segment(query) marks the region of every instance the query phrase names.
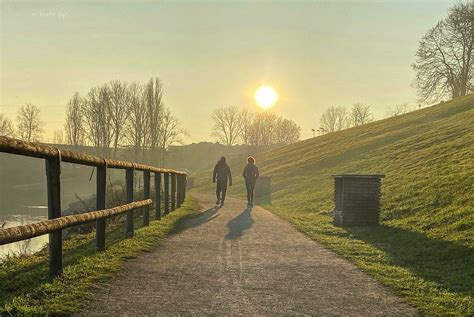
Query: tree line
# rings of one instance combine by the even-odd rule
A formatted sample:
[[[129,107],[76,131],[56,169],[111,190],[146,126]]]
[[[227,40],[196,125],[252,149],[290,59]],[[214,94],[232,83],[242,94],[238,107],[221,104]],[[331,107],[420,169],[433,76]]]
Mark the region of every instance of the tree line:
[[[29,142],[34,141],[38,141],[43,131],[43,123],[40,117],[40,109],[36,106],[30,103],[25,103],[19,110],[16,117],[16,125],[7,117],[0,113],[0,135],[12,137],[18,137]]]
[[[269,111],[257,112],[252,112],[233,106],[216,108],[211,115],[214,124],[212,136],[220,143],[230,146],[238,144],[258,146],[262,146],[280,144],[288,144],[300,140],[301,129],[295,122]]]
[[[99,151],[105,151],[104,155],[116,157],[119,147],[125,147],[132,150],[135,161],[158,163],[163,164],[165,159],[166,152],[170,145],[182,142],[187,133],[180,125],[179,121],[171,113],[170,109],[165,106],[162,99],[163,95],[163,87],[159,78],[155,77],[143,84],[134,82],[130,83],[115,80],[93,88],[82,98],[77,91],[68,102],[66,114],[65,131],[66,143],[74,145],[91,145]]]

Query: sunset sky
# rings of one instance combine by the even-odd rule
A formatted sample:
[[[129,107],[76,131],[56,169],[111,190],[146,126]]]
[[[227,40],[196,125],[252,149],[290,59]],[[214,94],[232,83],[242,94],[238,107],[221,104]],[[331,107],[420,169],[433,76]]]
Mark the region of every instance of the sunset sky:
[[[157,75],[164,83],[164,101],[190,134],[187,143],[210,140],[212,122],[208,115],[218,106],[233,105],[258,110],[252,96],[261,84],[271,85],[278,92],[279,100],[272,110],[293,120],[301,126],[303,139],[311,136],[311,128],[318,128],[320,115],[329,106],[363,102],[372,105],[377,119],[383,117],[390,105],[406,102],[417,105],[415,90],[410,86],[414,76],[411,66],[418,41],[424,33],[446,14],[447,10],[455,1],[335,1],[260,1],[256,3],[237,1],[159,1],[81,2],[77,5],[71,1],[46,2],[36,1],[18,3],[1,1],[0,51],[1,57],[0,112],[13,119],[22,103],[30,102],[40,107],[47,131],[45,140],[52,137],[53,131],[62,129],[66,103],[76,90],[83,96],[92,87],[114,79],[143,82]]]

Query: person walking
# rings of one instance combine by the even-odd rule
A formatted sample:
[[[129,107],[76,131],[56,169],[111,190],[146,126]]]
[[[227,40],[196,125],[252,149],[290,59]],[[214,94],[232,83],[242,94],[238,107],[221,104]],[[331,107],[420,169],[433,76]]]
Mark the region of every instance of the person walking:
[[[225,157],[221,157],[215,166],[213,173],[213,183],[217,183],[216,190],[216,194],[217,198],[216,205],[220,204],[222,207],[224,204],[225,198],[228,185],[232,187],[232,181],[231,170],[229,166],[227,165]]]
[[[248,164],[245,167],[243,171],[243,176],[245,180],[245,186],[246,184],[248,207],[254,206],[253,205],[254,190],[256,182],[256,181],[259,176],[259,171],[256,165],[255,164],[255,160],[254,158],[250,156],[247,160]]]

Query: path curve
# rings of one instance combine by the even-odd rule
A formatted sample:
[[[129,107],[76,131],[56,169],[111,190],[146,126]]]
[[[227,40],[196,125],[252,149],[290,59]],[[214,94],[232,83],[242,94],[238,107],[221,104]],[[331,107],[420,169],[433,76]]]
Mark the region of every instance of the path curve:
[[[295,230],[290,224],[260,207],[249,210],[241,199],[229,198],[224,207],[215,209],[213,195],[196,195],[204,211],[197,217],[185,221],[186,229],[166,239],[152,251],[127,262],[117,277],[103,286],[81,314],[85,316],[122,315],[166,315],[187,314],[210,315],[293,315],[297,314],[320,315],[358,315],[363,316],[372,315],[398,316],[417,315],[415,310],[353,265]]]

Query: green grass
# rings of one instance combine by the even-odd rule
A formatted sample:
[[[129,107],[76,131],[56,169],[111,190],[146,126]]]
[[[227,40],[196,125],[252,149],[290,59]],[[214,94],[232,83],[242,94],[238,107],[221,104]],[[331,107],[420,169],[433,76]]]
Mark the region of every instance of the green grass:
[[[53,279],[48,278],[48,256],[46,250],[30,256],[13,258],[1,263],[0,278],[0,314],[70,314],[78,311],[100,283],[110,278],[119,271],[125,260],[136,257],[140,253],[150,251],[165,236],[179,229],[181,220],[197,214],[199,210],[196,200],[192,198],[188,198],[181,208],[177,209],[159,221],[152,221],[148,227],[142,227],[135,230],[135,235],[131,238],[125,239],[125,229],[123,223],[110,226],[107,232],[106,238],[107,248],[105,252],[96,253],[95,248],[95,232],[73,236],[69,239],[65,240],[63,248],[63,258],[64,272],[61,277]],[[136,217],[136,228],[141,222],[141,217]]]
[[[455,100],[419,110],[411,113],[307,140],[261,154],[256,157],[261,174],[272,176],[272,204],[265,207],[293,224],[296,228],[349,260],[403,297],[425,315],[472,315],[474,311],[474,94]],[[382,182],[381,226],[374,228],[337,228],[332,225],[333,195],[333,181],[330,175],[344,173],[385,174],[386,178]],[[202,171],[195,174],[197,190],[210,190],[209,171]],[[244,195],[243,183],[236,176],[230,194]],[[240,175],[245,162],[230,161],[235,176]]]

